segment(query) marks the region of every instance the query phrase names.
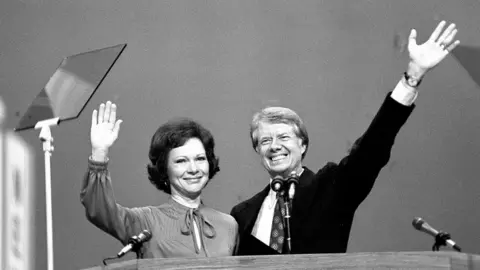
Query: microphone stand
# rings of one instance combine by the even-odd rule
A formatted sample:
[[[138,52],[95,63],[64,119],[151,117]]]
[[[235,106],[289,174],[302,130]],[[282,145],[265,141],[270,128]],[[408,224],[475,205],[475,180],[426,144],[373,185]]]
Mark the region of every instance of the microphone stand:
[[[285,231],[286,247],[286,254],[291,254],[291,241],[290,222],[291,215],[290,212],[290,199],[287,192],[283,192],[283,201],[285,209],[284,223],[285,227]]]
[[[129,251],[135,252],[137,261],[137,265],[139,259],[143,259],[144,255],[144,254],[141,250],[143,243],[139,241],[137,236],[133,236],[129,239],[128,243],[133,245],[132,249]],[[106,267],[107,265],[107,261],[110,260],[118,259],[126,255],[128,253],[123,253],[122,255],[121,251],[117,256],[104,258],[103,261],[103,263]]]
[[[134,244],[133,245],[132,251],[135,252],[137,260],[142,259],[143,259],[144,254],[143,253],[141,250],[143,243],[140,242],[136,236],[135,236],[131,238],[130,243]]]
[[[285,213],[283,217],[284,223],[285,242],[286,244],[284,249],[286,254],[291,254],[292,247],[291,242],[290,220],[291,216],[291,209],[293,201],[293,196],[295,191],[295,187],[298,183],[298,178],[294,172],[293,173],[286,182],[282,177],[276,177],[272,180],[271,185],[271,189],[281,196],[279,196],[281,203],[281,207],[284,207],[285,211],[283,212]]]
[[[446,232],[439,232],[435,237],[435,242],[433,246],[432,247],[432,251],[439,251],[441,245],[442,246],[447,246],[447,240],[450,240],[451,238],[450,234]],[[455,250],[459,252],[461,252],[460,248],[456,247],[454,247]]]
[[[285,192],[283,193],[285,209],[285,215],[284,219],[285,223],[285,229],[287,248],[286,252],[287,254],[291,254],[292,247],[291,242],[290,222],[291,214],[291,210],[293,207],[293,200],[295,192],[296,186],[297,186],[299,182],[297,174],[293,171],[288,178],[287,182],[286,180],[287,186],[286,184]]]

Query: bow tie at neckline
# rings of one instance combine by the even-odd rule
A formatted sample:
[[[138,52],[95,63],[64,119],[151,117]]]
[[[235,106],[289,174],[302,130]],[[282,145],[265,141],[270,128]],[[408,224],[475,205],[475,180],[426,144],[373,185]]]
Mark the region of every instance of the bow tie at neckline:
[[[202,214],[199,209],[194,209],[190,208],[185,214],[185,218],[181,230],[182,234],[187,235],[192,235],[194,241],[194,245],[196,253],[199,254],[200,252],[199,248],[195,243],[196,236],[196,232],[194,229],[194,223],[196,222],[200,236],[200,244],[206,255],[208,257],[207,251],[205,247],[204,236],[210,239],[214,238],[216,236],[216,232],[212,224],[204,218]]]
[[[199,231],[208,238],[214,238],[216,234],[215,230],[212,224],[206,220],[205,219],[202,214],[198,209],[190,209],[186,212],[185,216],[185,220],[181,230],[183,234],[188,235],[192,234],[194,233],[193,226],[192,222],[198,221],[197,225],[199,225]]]

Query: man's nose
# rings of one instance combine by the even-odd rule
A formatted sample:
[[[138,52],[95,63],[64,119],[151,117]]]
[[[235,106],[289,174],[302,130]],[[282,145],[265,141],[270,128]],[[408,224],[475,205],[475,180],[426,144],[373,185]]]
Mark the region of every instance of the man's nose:
[[[271,144],[270,147],[270,151],[276,151],[280,149],[281,149],[281,145],[278,141],[277,139],[273,139]]]

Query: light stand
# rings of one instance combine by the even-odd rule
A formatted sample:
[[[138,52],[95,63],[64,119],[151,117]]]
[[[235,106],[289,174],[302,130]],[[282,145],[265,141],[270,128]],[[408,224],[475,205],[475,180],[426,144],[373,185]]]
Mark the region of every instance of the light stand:
[[[53,252],[52,205],[51,166],[50,160],[53,150],[53,139],[50,128],[57,125],[61,122],[78,118],[80,114],[108,74],[128,44],[119,44],[114,46],[93,50],[72,55],[63,58],[61,62],[46,84],[30,105],[15,129],[16,131],[34,128],[40,130],[39,137],[42,143],[43,147],[45,162],[45,190],[46,212],[47,248],[47,256],[48,270],[53,270],[54,264]]]
[[[35,129],[41,129],[39,137],[42,142],[43,146],[44,155],[45,163],[45,190],[46,212],[47,246],[47,256],[48,270],[53,270],[54,261],[53,252],[53,238],[52,219],[52,215],[51,174],[51,165],[50,160],[52,153],[54,149],[53,144],[53,136],[52,138],[50,127],[58,125],[59,117],[40,121],[35,125]]]

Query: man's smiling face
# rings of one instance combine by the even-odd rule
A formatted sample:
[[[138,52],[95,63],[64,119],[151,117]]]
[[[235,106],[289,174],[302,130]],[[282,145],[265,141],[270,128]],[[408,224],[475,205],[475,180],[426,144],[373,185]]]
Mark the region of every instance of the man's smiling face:
[[[260,155],[263,165],[269,173],[272,178],[278,175],[285,177],[292,171],[301,171],[302,154],[306,151],[306,146],[303,144],[302,139],[298,137],[295,131],[295,127],[291,125],[283,123],[274,123],[260,122],[259,126],[254,135],[258,138],[258,144],[256,150]]]

